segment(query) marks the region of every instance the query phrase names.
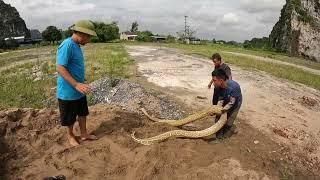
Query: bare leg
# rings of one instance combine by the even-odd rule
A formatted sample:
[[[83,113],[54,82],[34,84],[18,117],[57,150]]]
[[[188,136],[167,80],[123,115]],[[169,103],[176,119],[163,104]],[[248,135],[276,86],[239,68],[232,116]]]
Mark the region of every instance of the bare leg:
[[[93,135],[89,135],[87,132],[86,125],[86,117],[84,116],[79,116],[78,119],[80,129],[81,135],[81,139],[84,140],[95,140],[99,139],[97,137]]]
[[[71,146],[76,146],[80,145],[78,141],[76,139],[73,133],[73,125],[70,126],[69,125],[67,131],[68,135],[68,139]]]

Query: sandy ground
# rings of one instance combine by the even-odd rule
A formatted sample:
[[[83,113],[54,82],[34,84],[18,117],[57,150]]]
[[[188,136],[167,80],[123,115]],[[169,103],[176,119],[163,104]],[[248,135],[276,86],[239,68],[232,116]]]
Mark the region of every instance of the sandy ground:
[[[319,91],[300,84],[293,83],[273,77],[263,72],[252,72],[241,69],[235,66],[231,66],[234,80],[238,81],[241,86],[244,99],[243,105],[238,118],[243,119],[255,128],[268,135],[271,139],[284,144],[290,148],[293,154],[300,156],[300,154],[308,154],[308,163],[319,165],[320,155],[320,150],[319,146],[320,138],[320,95]],[[127,48],[129,53],[137,62],[139,72],[151,82],[168,90],[167,92],[173,94],[178,97],[186,103],[194,107],[209,106],[212,95],[212,89],[208,90],[207,85],[210,80],[210,74],[213,68],[210,60],[190,56],[181,54],[175,50],[156,47],[131,46]],[[208,98],[201,103],[195,98],[198,96]]]
[[[32,179],[41,179],[46,176],[63,174],[69,179],[83,179],[88,180],[97,179],[141,179],[145,180],[154,179],[164,180],[171,179],[238,179],[242,180],[251,179],[275,179],[288,176],[288,168],[295,176],[304,175],[309,171],[292,171],[292,165],[286,164],[282,156],[288,151],[276,144],[261,133],[256,131],[245,123],[236,125],[243,130],[228,140],[218,144],[210,144],[204,140],[174,139],[150,146],[140,145],[131,140],[130,133],[137,130],[137,136],[144,137],[152,136],[175,128],[160,124],[156,125],[137,113],[126,111],[119,107],[106,105],[98,105],[90,108],[88,127],[92,133],[96,134],[100,139],[96,141],[81,142],[81,146],[70,148],[65,135],[65,129],[59,126],[58,112],[47,109],[40,110],[26,109],[13,109],[0,112],[0,131],[1,135],[0,142],[0,179],[17,179],[21,180]],[[260,140],[260,144],[254,144],[253,140]],[[77,135],[79,131],[77,126]]]
[[[241,85],[244,96],[244,102],[236,124],[236,133],[218,144],[212,144],[202,139],[172,139],[150,146],[145,146],[135,143],[130,136],[133,131],[141,138],[153,136],[176,128],[161,124],[156,124],[147,119],[138,112],[129,110],[136,109],[136,103],[128,102],[128,106],[134,106],[125,108],[114,105],[101,104],[90,107],[90,114],[88,118],[88,129],[100,139],[96,141],[80,142],[81,146],[72,148],[68,145],[64,128],[59,125],[59,115],[57,110],[13,109],[0,111],[0,179],[22,179],[41,179],[46,176],[64,174],[68,179],[139,179],[143,180],[156,179],[162,180],[173,179],[227,179],[245,180],[250,179],[317,179],[319,172],[319,114],[319,91],[272,77],[262,72],[251,72],[232,66],[234,77]],[[212,67],[208,60],[180,54],[175,50],[135,46],[127,48],[129,53],[136,61],[137,70],[136,75],[141,84],[158,91],[153,98],[161,97],[160,102],[167,96],[176,102],[182,103],[181,108],[189,113],[193,112],[210,105],[212,89],[207,89]],[[205,120],[183,128],[203,129],[212,123],[212,117]],[[117,90],[117,97],[125,96],[132,87],[127,90]],[[154,105],[152,113],[161,114],[156,112],[164,109],[158,108]],[[79,131],[77,126],[77,136]]]

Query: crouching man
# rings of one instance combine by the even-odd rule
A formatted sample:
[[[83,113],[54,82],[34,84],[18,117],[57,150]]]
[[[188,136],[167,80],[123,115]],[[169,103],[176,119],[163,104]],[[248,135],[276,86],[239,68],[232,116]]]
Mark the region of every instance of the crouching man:
[[[216,134],[216,138],[221,139],[231,128],[236,118],[241,106],[242,102],[242,95],[240,85],[236,82],[232,80],[228,79],[228,77],[226,73],[222,69],[218,69],[212,72],[212,76],[214,84],[215,87],[220,88],[221,88],[222,92],[219,96],[218,101],[218,105],[222,106],[222,113],[227,113],[227,121],[224,127],[219,130]],[[216,122],[218,121],[220,117],[216,117]]]

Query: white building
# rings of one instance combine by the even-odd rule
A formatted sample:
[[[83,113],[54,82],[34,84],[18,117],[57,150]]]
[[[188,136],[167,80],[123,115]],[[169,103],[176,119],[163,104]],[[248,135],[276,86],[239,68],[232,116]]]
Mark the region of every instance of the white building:
[[[122,32],[120,35],[120,40],[135,41],[137,36],[138,36],[138,35],[132,32]]]

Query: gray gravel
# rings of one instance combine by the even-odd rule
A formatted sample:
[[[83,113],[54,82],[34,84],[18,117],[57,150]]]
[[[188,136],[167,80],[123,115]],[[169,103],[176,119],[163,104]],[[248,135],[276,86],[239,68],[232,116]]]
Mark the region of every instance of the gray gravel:
[[[183,117],[185,113],[179,105],[164,95],[156,95],[160,93],[148,91],[139,84],[128,81],[127,80],[119,79],[114,80],[116,85],[112,88],[110,78],[106,77],[90,84],[92,91],[92,97],[91,102],[94,104],[101,104],[99,103],[107,104],[111,104],[121,106],[125,110],[127,110],[140,113],[139,109],[143,107],[151,114],[156,116],[160,118],[171,119],[179,119]]]

